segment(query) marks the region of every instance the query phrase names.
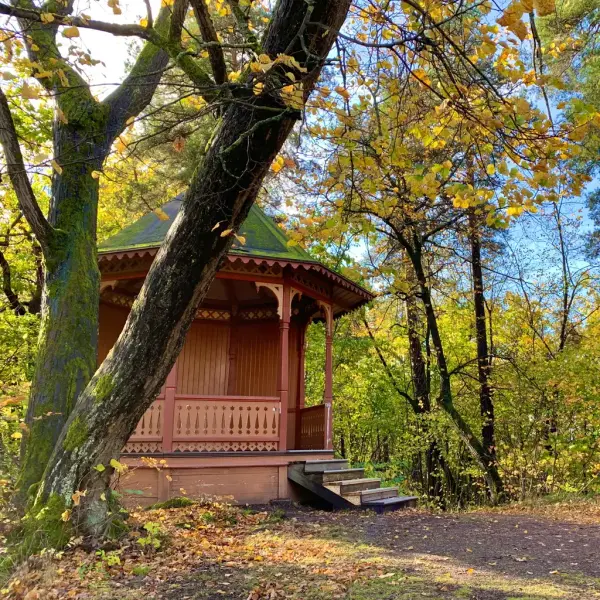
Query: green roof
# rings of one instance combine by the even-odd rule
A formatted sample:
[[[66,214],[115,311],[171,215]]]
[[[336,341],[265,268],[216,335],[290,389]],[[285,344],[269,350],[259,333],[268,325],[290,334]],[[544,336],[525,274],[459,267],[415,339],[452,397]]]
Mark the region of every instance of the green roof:
[[[238,235],[245,237],[245,244],[240,244],[236,238],[233,244],[229,254],[254,256],[289,260],[317,262],[307,252],[297,246],[287,246],[288,238],[272,219],[267,216],[255,203],[251,209],[247,218],[240,228]],[[182,204],[181,195],[161,207],[168,216],[169,220],[162,220],[153,212],[146,214],[137,221],[123,229],[100,244],[99,252],[114,252],[157,247],[161,244]]]

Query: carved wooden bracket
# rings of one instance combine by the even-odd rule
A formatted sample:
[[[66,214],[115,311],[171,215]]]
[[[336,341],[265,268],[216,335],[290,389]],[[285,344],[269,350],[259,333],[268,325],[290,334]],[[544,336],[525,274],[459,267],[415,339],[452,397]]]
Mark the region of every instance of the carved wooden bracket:
[[[275,296],[277,300],[278,305],[277,312],[280,319],[283,319],[283,284],[278,284],[262,282],[255,282],[256,287],[257,291],[262,287],[269,289]]]
[[[325,316],[326,328],[326,332],[328,336],[333,336],[333,308],[331,305],[319,300],[316,302],[321,309]]]
[[[292,309],[292,304],[295,297],[296,295],[300,298],[302,297],[302,293],[301,291],[296,289],[296,288],[291,287],[290,290],[290,296],[289,300],[290,304],[290,315],[293,314]]]
[[[117,280],[112,280],[114,281],[105,281],[100,283],[100,294],[101,294],[106,290],[113,290],[116,285],[117,285]]]

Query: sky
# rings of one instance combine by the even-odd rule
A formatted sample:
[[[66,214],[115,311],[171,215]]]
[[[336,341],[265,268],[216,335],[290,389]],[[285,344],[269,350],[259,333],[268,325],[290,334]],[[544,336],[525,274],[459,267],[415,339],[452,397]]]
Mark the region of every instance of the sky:
[[[97,65],[86,69],[86,75],[94,88],[94,93],[101,98],[108,94],[124,77],[127,61],[130,57],[127,49],[131,43],[131,38],[120,38],[106,33],[89,30],[80,29],[80,38],[74,40],[90,53],[94,59],[103,61],[104,65]],[[139,23],[141,18],[146,17],[146,9],[143,0],[120,0],[119,5],[122,11],[122,15],[114,15],[112,9],[108,5],[108,0],[78,0],[75,5],[74,14],[85,14],[97,20],[122,24]],[[153,16],[157,15],[160,8],[161,0],[150,0]]]

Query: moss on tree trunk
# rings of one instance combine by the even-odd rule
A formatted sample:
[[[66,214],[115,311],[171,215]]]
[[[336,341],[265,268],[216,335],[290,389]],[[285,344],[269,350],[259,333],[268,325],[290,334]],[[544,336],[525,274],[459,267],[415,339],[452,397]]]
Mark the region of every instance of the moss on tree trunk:
[[[99,275],[96,246],[96,209],[98,198],[98,183],[89,175],[94,166],[83,165],[83,169],[65,169],[55,190],[53,201],[54,216],[52,220],[58,232],[52,241],[52,260],[46,262],[44,288],[37,356],[26,420],[29,430],[24,440],[19,487],[23,498],[32,486],[39,482],[65,423],[74,406],[78,396],[88,383],[96,367],[99,294]]]

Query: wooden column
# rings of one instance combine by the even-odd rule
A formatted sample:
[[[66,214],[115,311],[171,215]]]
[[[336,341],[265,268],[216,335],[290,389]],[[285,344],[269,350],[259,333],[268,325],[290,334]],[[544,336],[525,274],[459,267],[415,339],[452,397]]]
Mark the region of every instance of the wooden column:
[[[332,371],[333,367],[332,352],[333,330],[333,314],[331,305],[322,303],[321,306],[325,314],[326,345],[325,350],[325,381],[324,394],[325,416],[325,449],[333,449],[333,434],[332,430],[333,422],[333,413],[332,409],[333,395],[333,390]]]
[[[173,438],[174,420],[175,398],[177,379],[177,360],[167,378],[166,382],[164,406],[163,425],[163,434],[162,447],[164,453],[169,453],[173,451]]]
[[[280,411],[279,450],[287,450],[287,436],[289,393],[289,335],[291,308],[290,287],[284,283],[280,309],[280,364],[279,383]]]
[[[309,322],[299,324],[298,345],[298,378],[295,421],[295,449],[301,449],[301,411],[305,405],[305,363],[306,341],[306,333]]]

